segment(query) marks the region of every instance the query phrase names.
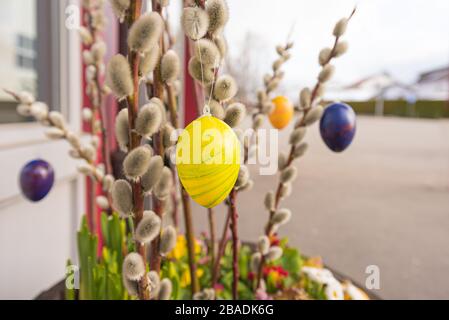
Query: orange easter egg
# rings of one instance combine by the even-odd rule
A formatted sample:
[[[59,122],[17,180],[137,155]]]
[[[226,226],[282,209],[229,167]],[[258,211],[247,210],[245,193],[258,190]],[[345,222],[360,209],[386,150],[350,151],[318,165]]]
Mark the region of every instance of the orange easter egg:
[[[274,107],[272,111],[269,115],[269,119],[273,127],[278,129],[282,129],[288,125],[293,117],[294,109],[293,105],[286,97],[282,96],[278,96],[272,100]]]

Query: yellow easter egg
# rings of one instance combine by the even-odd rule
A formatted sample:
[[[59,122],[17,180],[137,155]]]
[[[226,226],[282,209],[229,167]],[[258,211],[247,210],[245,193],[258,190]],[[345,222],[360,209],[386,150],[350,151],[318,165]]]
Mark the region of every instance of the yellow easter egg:
[[[195,202],[205,207],[210,208],[215,206],[222,202],[228,195],[234,186],[240,169],[240,143],[234,131],[224,122],[210,115],[205,115],[191,122],[183,131],[178,140],[176,151],[176,164],[179,178],[185,189]]]
[[[294,112],[294,108],[292,104],[286,97],[282,96],[278,96],[272,100],[274,106],[273,110],[269,115],[269,119],[274,128],[282,129],[288,125],[292,118]]]

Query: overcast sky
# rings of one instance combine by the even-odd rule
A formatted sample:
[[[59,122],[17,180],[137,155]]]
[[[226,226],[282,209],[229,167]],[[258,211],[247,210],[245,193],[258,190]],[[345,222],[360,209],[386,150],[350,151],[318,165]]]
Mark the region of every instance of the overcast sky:
[[[352,20],[345,38],[349,43],[350,51],[336,62],[337,71],[334,82],[349,83],[372,74],[387,71],[400,80],[409,83],[414,81],[420,72],[444,66],[449,64],[449,0],[273,0],[228,0],[230,11],[230,21],[226,28],[226,36],[233,55],[239,54],[245,34],[249,32],[255,35],[259,43],[255,50],[255,57],[263,71],[268,71],[275,55],[273,49],[276,44],[284,42],[293,24],[295,25],[292,38],[295,43],[291,59],[286,66],[286,82],[295,86],[312,84],[318,71],[317,54],[322,47],[331,45],[333,40],[331,34],[333,26],[338,19],[349,14],[356,3],[359,10]]]

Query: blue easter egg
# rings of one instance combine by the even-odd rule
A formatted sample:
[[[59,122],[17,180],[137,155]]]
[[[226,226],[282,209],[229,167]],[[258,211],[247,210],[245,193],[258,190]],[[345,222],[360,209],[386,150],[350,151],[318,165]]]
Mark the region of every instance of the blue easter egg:
[[[36,159],[26,164],[22,169],[20,175],[20,187],[23,194],[26,198],[33,202],[36,202],[41,200],[48,194],[52,187],[54,182],[54,171],[51,165],[47,161],[39,159]]]
[[[349,105],[342,103],[333,103],[326,108],[320,121],[320,133],[323,140],[328,147],[330,149],[335,152],[342,152],[350,145],[354,137],[356,129],[356,117],[354,111]]]

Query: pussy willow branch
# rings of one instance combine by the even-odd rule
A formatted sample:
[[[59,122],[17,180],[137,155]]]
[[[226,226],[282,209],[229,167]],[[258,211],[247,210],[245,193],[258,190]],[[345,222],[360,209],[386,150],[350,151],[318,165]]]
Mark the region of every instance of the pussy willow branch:
[[[132,74],[134,89],[133,95],[128,97],[127,101],[129,128],[129,152],[141,145],[141,138],[134,129],[139,107],[139,76],[138,71],[140,58],[139,54],[129,49],[128,52],[128,61],[132,71]],[[131,181],[134,209],[134,225],[136,228],[143,217],[144,203],[143,191],[139,180],[135,181]],[[131,2],[127,18],[128,29],[141,16],[142,4],[142,0],[136,0]],[[140,300],[147,300],[150,298],[149,294],[147,277],[144,277],[139,281],[138,290]],[[146,249],[144,244],[142,244],[138,241],[135,242],[137,252],[141,255],[144,261],[146,261]]]
[[[210,207],[208,210],[209,230],[210,235],[209,244],[210,266],[211,264],[211,274],[213,274],[214,270],[215,261],[216,241],[216,234],[215,236],[216,230],[216,224],[214,212]]]
[[[295,124],[294,129],[305,126],[305,120],[307,115],[314,106],[314,103],[317,97],[319,89],[321,85],[320,81],[317,81],[312,91],[309,104],[307,108],[305,108],[301,119]],[[269,213],[269,217],[270,219],[265,229],[265,235],[270,236],[273,226],[270,221],[274,214],[278,208],[281,198],[282,184],[283,183],[279,182],[276,190],[274,208]],[[337,46],[340,36],[335,36],[334,44],[332,48],[328,58],[322,66],[323,67],[330,63],[330,62],[335,56]],[[260,288],[263,270],[263,266],[265,263],[266,258],[262,256],[257,276],[256,290]],[[295,147],[296,146],[292,145],[289,153],[285,167],[288,167],[293,161],[295,157],[294,156]],[[353,16],[357,8],[354,8],[348,18],[348,23]]]
[[[273,89],[269,88],[269,83],[273,82],[277,78],[279,77],[279,73],[278,75],[277,72],[273,70],[273,71],[269,80],[268,81],[264,81],[264,86],[263,91],[265,94],[267,98],[267,100],[269,100],[269,96],[272,90]],[[255,124],[255,120],[258,115],[263,114],[262,110],[263,108],[263,102],[259,100],[256,106],[257,111],[253,114],[252,119],[252,123],[253,129]],[[249,155],[249,149],[250,143],[246,144],[245,142],[244,147],[244,163],[247,163]],[[288,42],[284,45],[283,49],[287,54],[292,47],[294,43]],[[257,135],[256,137],[256,146],[258,142],[257,139]],[[282,55],[278,53],[280,57],[282,59]]]
[[[92,172],[92,176],[99,182],[100,182],[104,179],[103,178],[98,172],[93,160],[88,157],[82,150],[82,146],[78,147],[74,146],[70,144],[73,149],[77,152],[80,158],[80,159],[84,160],[86,164],[90,167]],[[5,89],[3,89],[6,93],[10,95],[19,103],[21,102],[19,97],[15,92]],[[52,127],[57,128],[57,127],[48,116],[43,120],[48,123],[50,127]],[[68,132],[64,132],[64,136],[61,139],[68,141],[67,136]]]
[[[95,77],[95,82],[96,90],[94,90],[97,95],[95,99],[94,93],[88,95],[92,105],[94,112],[98,114],[98,117],[92,117],[92,124],[91,122],[92,131],[95,135],[95,126],[94,121],[96,120],[100,121],[101,126],[100,131],[102,138],[102,159],[105,164],[105,168],[106,174],[110,174],[112,171],[112,167],[110,158],[109,147],[107,136],[107,129],[106,120],[104,116],[103,107],[103,98],[104,98],[101,75],[100,74],[101,66],[101,62],[97,61],[95,65],[96,70]],[[88,29],[91,34],[93,39],[92,43],[96,43],[99,38],[98,34],[99,32],[92,22],[93,18],[90,10],[87,10],[88,17],[88,21],[87,25]]]
[[[103,113],[103,91],[100,76],[100,70],[101,61],[96,60],[95,65],[95,78],[93,83],[95,86],[95,90],[90,90],[88,97],[91,103],[93,114],[90,125],[91,125],[92,136],[96,136],[98,133],[97,122],[99,120],[101,137],[101,148],[102,160],[105,165],[105,173],[109,175],[112,171],[106,131],[106,122]],[[91,177],[91,192],[90,192],[92,219],[91,223],[94,230],[95,230],[98,222],[96,218],[97,205],[95,201],[97,193],[97,182]],[[100,10],[100,8],[90,8],[86,10],[87,16],[87,27],[92,37],[92,43],[90,47],[97,42],[99,30],[97,28],[93,23],[93,19],[91,10]],[[109,213],[111,213],[111,196],[107,193],[103,193],[107,196],[109,204]]]
[[[225,251],[230,226],[232,211],[231,213],[231,208],[229,205],[228,210],[228,214],[227,212],[225,223],[224,223],[222,235],[219,244],[213,267],[212,276],[212,287],[214,287],[218,282],[218,280],[220,272],[220,263]]]
[[[237,226],[238,219],[238,215],[236,207],[236,199],[237,191],[233,189],[229,197],[229,201],[231,216],[231,226],[233,253],[233,259],[232,266],[233,272],[232,295],[234,300],[238,300],[238,291],[239,267],[238,262],[239,248],[238,225]]]
[[[170,117],[170,121],[172,125],[176,130],[180,128],[179,122],[178,107],[178,101],[176,95],[175,90],[172,83],[166,83],[165,86],[167,101]],[[171,32],[169,20],[169,15],[167,10],[165,10],[164,27],[164,32],[167,38],[167,44],[163,35],[162,44],[162,55],[172,48],[175,42],[175,39]],[[176,169],[173,165],[170,168],[172,172],[173,176],[173,180],[175,187],[172,193],[173,208],[173,212],[172,216],[175,227],[178,228],[178,206],[179,202],[177,190],[178,190],[178,185],[180,184],[177,178]]]
[[[160,233],[151,243],[150,269],[155,271],[159,273],[161,264],[161,257],[159,253]],[[159,98],[162,102],[164,99],[164,85],[160,75],[160,65],[157,65],[153,73],[153,96]],[[155,153],[163,157],[164,153],[161,134],[158,132],[153,135],[153,148]],[[165,201],[159,199],[153,194],[152,198],[153,202],[153,210],[162,220],[164,211],[164,207]],[[162,9],[158,1],[154,0],[152,2],[152,10],[156,12],[162,16]],[[162,35],[159,41],[160,50],[163,51],[164,43]]]

